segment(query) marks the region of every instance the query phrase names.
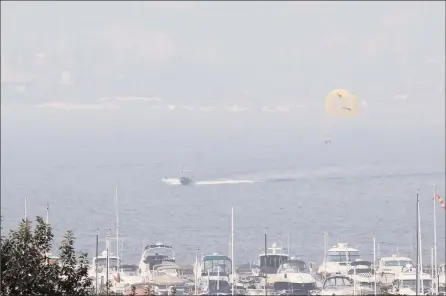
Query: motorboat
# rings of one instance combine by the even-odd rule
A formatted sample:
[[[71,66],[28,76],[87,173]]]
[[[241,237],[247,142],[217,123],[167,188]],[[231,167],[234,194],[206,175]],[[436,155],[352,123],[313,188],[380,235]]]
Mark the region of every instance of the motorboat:
[[[330,276],[326,278],[323,285],[322,290],[317,293],[317,295],[369,295],[373,294],[373,290],[366,291],[366,290],[358,285],[355,285],[354,281],[348,276],[344,275],[333,275],[335,276]]]
[[[409,265],[412,266],[414,265],[412,259],[406,257],[395,255],[388,257],[383,257],[378,260],[378,264],[376,268],[377,279],[379,284],[383,286],[388,286],[392,285],[395,278],[398,274],[402,272],[403,268]]]
[[[344,243],[338,243],[331,248],[327,251],[324,257],[323,263],[319,267],[317,273],[324,278],[328,277],[332,275],[346,275],[350,268],[350,264],[360,258],[359,250],[348,246],[348,244]]]
[[[194,177],[185,175],[186,170],[182,170],[181,172],[180,170],[179,181],[180,185],[185,186],[193,184],[193,178]]]
[[[358,259],[350,264],[350,268],[347,273],[350,278],[356,282],[359,286],[364,287],[368,287],[373,289],[376,282],[376,275],[374,270],[370,261],[362,260]]]
[[[158,243],[146,245],[143,250],[140,261],[139,266],[139,273],[144,277],[149,277],[153,271],[155,266],[161,264],[165,262],[175,262],[175,252],[172,246],[168,245],[158,242]]]
[[[113,275],[115,282],[120,283],[124,285],[132,285],[136,283],[139,283],[143,281],[143,279],[139,272],[139,268],[137,265],[129,264],[123,264],[119,266],[119,272]]]
[[[214,253],[211,255],[207,255],[202,257],[201,262],[198,263],[196,269],[197,275],[197,279],[199,286],[200,291],[212,295],[231,292],[230,285],[232,278],[232,263],[231,259],[227,256],[218,254],[219,253]]]
[[[283,248],[278,246],[276,243],[272,243],[272,247],[268,248],[266,254],[261,252],[258,256],[259,259],[260,273],[261,276],[272,276],[276,275],[279,268],[281,264],[289,260],[291,256],[287,253],[283,253]]]
[[[315,278],[311,275],[310,270],[304,261],[300,259],[294,257],[290,257],[289,259],[280,265],[277,272],[277,276],[267,280],[271,282],[276,292],[294,295],[308,295],[311,291],[316,289],[316,282]]]
[[[96,269],[99,278],[104,276],[104,281],[106,276],[108,266],[109,280],[112,280],[112,275],[118,271],[118,267],[121,261],[119,257],[110,251],[104,250],[104,251],[97,256],[98,257],[93,257],[92,263],[89,269],[89,277],[96,277]]]
[[[389,291],[390,294],[395,295],[417,295],[416,286],[416,268],[409,264],[406,266],[402,267],[401,272],[396,274],[395,278]],[[425,295],[429,295],[432,291],[431,292],[432,283],[432,279],[430,275],[424,272],[419,274],[419,286],[420,294]]]
[[[260,283],[260,279],[258,276],[260,268],[260,266],[256,264],[249,262],[250,263],[243,264],[236,267],[237,279],[237,285],[246,289],[249,288],[256,288],[256,284]]]

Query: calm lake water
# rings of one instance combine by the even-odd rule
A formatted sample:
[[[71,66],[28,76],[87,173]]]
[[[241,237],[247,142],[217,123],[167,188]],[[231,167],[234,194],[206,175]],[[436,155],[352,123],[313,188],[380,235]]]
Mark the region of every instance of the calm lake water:
[[[177,148],[182,143],[146,143],[135,148],[132,144],[121,147],[105,144],[94,149],[82,149],[82,144],[51,147],[24,155],[12,152],[2,152],[1,201],[4,231],[18,224],[24,213],[24,200],[26,196],[28,216],[45,215],[46,204],[50,203],[50,219],[58,242],[66,229],[72,228],[76,235],[78,249],[94,254],[96,229],[99,229],[102,250],[107,229],[115,227],[114,193],[118,185],[119,203],[120,235],[123,239],[123,260],[128,263],[138,263],[144,243],[162,242],[174,246],[179,262],[192,263],[197,249],[202,253],[229,253],[231,205],[234,205],[235,219],[236,263],[256,260],[263,247],[263,236],[266,230],[270,241],[286,246],[289,238],[292,253],[316,264],[322,260],[324,245],[323,232],[329,232],[329,243],[346,242],[359,248],[365,258],[372,259],[372,235],[379,243],[379,255],[404,254],[409,255],[415,251],[415,235],[416,191],[420,188],[420,199],[424,262],[430,262],[430,249],[433,239],[432,215],[433,211],[432,184],[437,184],[437,192],[444,197],[445,187],[444,152],[444,137],[431,141],[429,135],[416,137],[384,138],[375,135],[359,136],[354,140],[334,139],[332,145],[324,145],[323,140],[304,141],[284,138],[260,142],[253,140],[243,144],[236,142],[212,146],[188,144]],[[184,187],[168,186],[161,181],[164,176],[175,177],[184,164],[193,169],[196,180],[252,180],[258,183],[245,184],[208,185]],[[445,211],[436,203],[438,254],[439,262],[445,262]]]

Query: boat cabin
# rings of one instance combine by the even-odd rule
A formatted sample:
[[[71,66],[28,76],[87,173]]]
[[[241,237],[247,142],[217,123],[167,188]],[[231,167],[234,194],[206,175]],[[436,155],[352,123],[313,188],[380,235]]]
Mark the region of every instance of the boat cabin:
[[[286,273],[310,273],[309,269],[306,264],[305,261],[292,257],[290,259],[282,263],[279,267],[277,271],[277,274]]]
[[[323,262],[318,269],[318,273],[325,277],[331,275],[337,274],[341,274],[346,275],[350,267],[349,266],[360,258],[359,250],[348,246],[348,244],[344,243],[339,243],[335,245],[326,252]]]
[[[414,265],[412,259],[395,255],[390,256],[392,257],[383,257],[378,261],[377,272],[378,273],[399,273],[401,272],[403,267],[410,265]]]
[[[230,258],[224,255],[220,255],[216,253],[212,255],[207,255],[202,258],[202,268],[201,275],[205,277],[209,276],[214,277],[216,276],[221,277],[229,277],[232,271],[232,262]]]
[[[120,266],[120,258],[115,255],[109,251],[107,256],[107,251],[105,250],[98,256],[93,258],[92,266],[97,266],[98,270],[99,274],[100,273],[106,270],[107,266],[107,261],[108,263],[109,272],[116,272],[118,269],[119,264]]]
[[[138,276],[138,267],[137,265],[127,264],[122,264],[124,265],[120,265],[120,273],[127,276]]]
[[[155,244],[147,245],[144,249],[142,256],[141,263],[146,264],[146,270],[153,270],[155,266],[163,263],[164,262],[175,262],[175,253],[172,246],[167,245],[160,243]],[[141,269],[141,264],[140,267]]]
[[[326,262],[335,263],[350,263],[360,258],[359,250],[350,247],[346,244],[342,243],[339,243],[328,250],[326,254],[325,259]]]
[[[260,273],[263,275],[267,275],[276,274],[281,264],[289,260],[290,256],[282,252],[282,248],[275,243],[273,243],[271,247],[267,249],[267,253],[260,254],[259,257]]]

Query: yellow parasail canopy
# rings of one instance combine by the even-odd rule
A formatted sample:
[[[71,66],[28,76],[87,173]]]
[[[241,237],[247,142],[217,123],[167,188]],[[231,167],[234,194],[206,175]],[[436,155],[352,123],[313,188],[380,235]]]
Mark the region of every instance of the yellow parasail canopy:
[[[352,94],[347,90],[343,89],[335,89],[328,94],[325,100],[325,105],[326,111],[329,115],[339,117],[353,117],[357,115],[358,111],[358,101],[356,96]]]

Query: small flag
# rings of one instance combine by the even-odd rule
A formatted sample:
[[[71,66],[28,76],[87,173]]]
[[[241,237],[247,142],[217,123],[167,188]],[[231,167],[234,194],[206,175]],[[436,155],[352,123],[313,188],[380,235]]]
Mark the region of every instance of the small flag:
[[[441,199],[440,195],[437,195],[436,198],[440,204],[440,206],[444,209],[446,209],[446,206],[443,200]]]

